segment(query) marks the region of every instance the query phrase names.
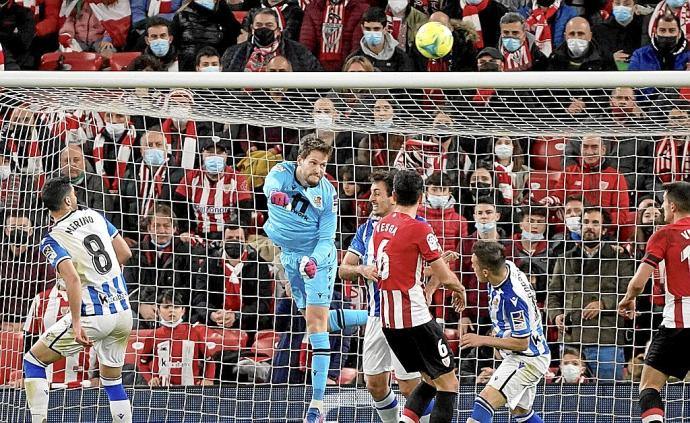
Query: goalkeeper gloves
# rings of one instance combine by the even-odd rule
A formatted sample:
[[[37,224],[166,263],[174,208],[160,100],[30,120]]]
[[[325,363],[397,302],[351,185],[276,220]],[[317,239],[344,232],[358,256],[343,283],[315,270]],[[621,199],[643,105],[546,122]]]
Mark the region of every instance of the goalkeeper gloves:
[[[277,191],[273,191],[270,195],[270,200],[272,204],[283,207],[289,204],[289,196],[285,193]]]
[[[301,260],[299,269],[303,277],[307,278],[312,279],[316,276],[317,270],[317,263],[315,259],[307,256],[303,256]]]

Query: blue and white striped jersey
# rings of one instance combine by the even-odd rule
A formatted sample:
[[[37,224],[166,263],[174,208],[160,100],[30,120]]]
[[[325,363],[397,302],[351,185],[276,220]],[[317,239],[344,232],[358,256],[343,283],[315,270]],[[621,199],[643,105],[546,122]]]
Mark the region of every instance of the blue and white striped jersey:
[[[536,297],[527,277],[513,262],[506,260],[506,264],[509,270],[508,276],[499,286],[489,286],[489,309],[494,331],[497,337],[529,338],[529,344],[527,349],[519,352],[506,350],[500,350],[501,355],[505,357],[512,354],[531,356],[545,355],[550,353],[544,333],[541,321],[541,315],[536,302]]]
[[[129,309],[128,295],[125,281],[112,242],[118,232],[116,228],[98,212],[90,209],[83,209],[69,213],[54,224],[49,232],[43,239],[40,246],[41,251],[53,267],[57,270],[59,263],[67,259],[71,259],[80,278],[82,286],[82,297],[81,316],[112,314]]]

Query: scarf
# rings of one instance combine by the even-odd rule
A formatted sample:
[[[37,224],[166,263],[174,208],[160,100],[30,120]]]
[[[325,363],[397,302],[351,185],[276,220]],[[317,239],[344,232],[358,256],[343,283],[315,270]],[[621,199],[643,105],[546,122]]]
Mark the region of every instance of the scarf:
[[[532,68],[532,58],[528,39],[526,38],[519,49],[514,52],[510,52],[501,45],[500,50],[504,58],[504,71],[525,71]]]
[[[398,41],[399,45],[406,47],[407,45],[407,34],[408,26],[405,17],[402,18],[394,16],[392,10],[387,6],[385,11],[387,18],[388,26],[390,29],[391,36]]]
[[[149,0],[149,5],[147,13],[147,17],[152,17],[156,16],[160,14],[164,14],[173,13],[174,11],[172,7],[172,0]]]
[[[537,0],[533,0],[533,9],[530,16],[527,18],[526,23],[529,31],[535,35],[537,47],[543,52],[546,57],[550,57],[553,49],[552,40],[552,33],[549,21],[557,12],[561,4],[561,0],[555,0],[553,4],[544,10],[537,4]]]
[[[165,135],[168,146],[173,155],[172,159],[172,163],[177,166],[181,166],[185,169],[190,170],[194,168],[197,143],[196,141],[197,137],[195,122],[190,120],[187,122],[183,133],[181,130],[179,134],[172,131],[172,127],[173,123],[172,119],[166,119],[162,125],[162,131]]]
[[[143,251],[148,264],[155,267],[159,272],[166,268],[170,268],[167,262],[173,257],[173,242],[171,242],[165,247],[159,250],[153,240],[150,234],[149,234],[144,237],[142,244],[145,246]]]
[[[655,151],[654,172],[658,177],[661,182],[666,183],[686,180],[690,175],[690,136],[683,139],[674,138],[673,136],[667,136],[656,143]]]
[[[664,15],[667,10],[671,11],[670,7],[667,8],[666,1],[660,1],[657,5],[652,13],[648,28],[648,35],[652,40],[656,34],[656,26],[659,17]],[[675,16],[679,18],[681,26],[681,28],[684,32],[686,39],[690,39],[690,18],[690,6],[686,1],[683,6],[676,11]]]
[[[477,39],[474,45],[477,50],[484,48],[484,44],[480,19],[479,17],[479,13],[486,9],[489,3],[489,0],[483,0],[477,5],[472,5],[467,3],[466,0],[460,0],[460,4],[462,9],[463,21],[468,23],[473,26],[477,34]]]
[[[471,101],[477,106],[487,107],[492,97],[496,94],[496,89],[477,89]]]
[[[343,54],[342,47],[344,22],[346,22],[346,13],[349,1],[334,3],[329,0],[324,9],[324,15],[322,27],[321,47],[319,55],[319,60],[324,61],[333,61],[342,59]]]
[[[224,267],[225,285],[224,310],[240,311],[242,306],[241,287],[241,283],[240,278],[244,263],[247,259],[249,253],[245,250],[242,255],[238,264],[233,266],[226,261]]]
[[[140,187],[139,192],[140,199],[142,200],[142,206],[139,213],[143,216],[148,216],[150,211],[152,210],[156,199],[159,198],[163,190],[163,182],[165,182],[167,177],[167,164],[168,160],[167,158],[163,165],[159,166],[155,173],[152,172],[152,167],[147,164],[142,160],[140,167],[139,174]]]
[[[424,177],[428,177],[435,172],[447,170],[448,155],[438,143],[434,141],[427,141],[421,140],[407,139],[395,159],[394,167],[398,169],[415,169],[418,173]]]
[[[266,67],[269,61],[278,54],[279,39],[276,39],[273,44],[267,47],[261,47],[255,46],[252,51],[244,69],[245,72],[266,72]]]
[[[14,164],[14,168],[25,174],[40,174],[43,172],[42,161],[42,156],[39,137],[37,131],[34,127],[26,128],[23,124],[21,129],[15,129],[5,136],[5,147],[10,154],[11,160]]]
[[[136,133],[136,129],[130,125],[125,131],[119,140],[112,140],[117,149],[116,159],[117,165],[115,169],[115,175],[106,175],[104,167],[106,157],[105,148],[105,138],[104,133],[106,129],[102,129],[100,134],[93,140],[93,152],[96,174],[101,176],[107,189],[115,191],[119,190],[119,182],[123,179],[131,156],[132,148],[134,144],[134,137],[131,135]]]

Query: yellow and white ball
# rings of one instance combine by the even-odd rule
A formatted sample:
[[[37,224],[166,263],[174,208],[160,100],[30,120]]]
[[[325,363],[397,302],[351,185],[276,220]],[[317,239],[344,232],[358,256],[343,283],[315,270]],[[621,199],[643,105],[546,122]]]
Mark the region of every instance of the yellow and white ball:
[[[419,28],[415,38],[415,45],[422,55],[430,59],[439,59],[447,55],[452,50],[453,44],[453,35],[451,30],[444,25],[438,22],[428,22]]]

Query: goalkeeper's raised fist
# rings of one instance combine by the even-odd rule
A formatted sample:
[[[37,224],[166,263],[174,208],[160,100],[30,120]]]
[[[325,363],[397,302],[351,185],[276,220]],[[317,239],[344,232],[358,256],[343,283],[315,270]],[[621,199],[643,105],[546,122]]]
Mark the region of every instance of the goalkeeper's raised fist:
[[[312,279],[316,276],[317,270],[317,263],[315,259],[311,257],[304,256],[301,260],[300,265],[300,272],[303,277],[307,278]]]
[[[286,193],[277,191],[272,191],[270,195],[270,200],[272,204],[283,207],[289,204],[289,197]]]

